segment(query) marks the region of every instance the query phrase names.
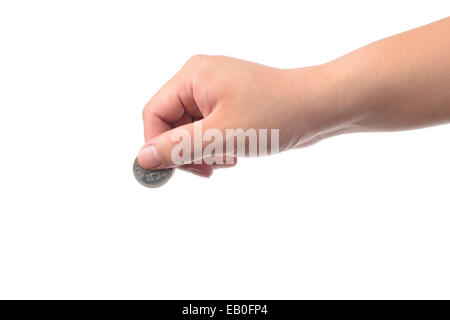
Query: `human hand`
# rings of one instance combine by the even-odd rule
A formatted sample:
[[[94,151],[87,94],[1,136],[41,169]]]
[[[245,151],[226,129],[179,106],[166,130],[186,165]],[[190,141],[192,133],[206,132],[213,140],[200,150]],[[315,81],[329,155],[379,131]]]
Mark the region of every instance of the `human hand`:
[[[284,151],[309,144],[327,136],[350,129],[352,116],[336,104],[332,83],[325,66],[286,70],[273,68],[245,61],[222,56],[194,56],[184,65],[180,71],[159,90],[145,107],[143,112],[145,143],[138,156],[138,162],[146,169],[157,169],[179,166],[172,157],[172,151],[179,141],[172,140],[175,128],[187,130],[191,139],[187,147],[191,155],[191,161],[183,163],[181,167],[201,176],[210,176],[214,168],[230,166],[236,164],[236,156],[251,155],[248,140],[244,152],[239,154],[236,149],[237,143],[232,151],[227,153],[224,145],[223,154],[215,154],[213,159],[204,159],[203,151],[208,145],[207,140],[194,146],[194,123],[201,126],[204,132],[210,129],[217,129],[225,136],[226,129],[267,129],[269,133],[271,129],[279,129],[279,151]],[[268,144],[270,149],[271,137],[268,133]],[[224,156],[227,161],[223,163]],[[197,164],[192,164],[195,159]]]

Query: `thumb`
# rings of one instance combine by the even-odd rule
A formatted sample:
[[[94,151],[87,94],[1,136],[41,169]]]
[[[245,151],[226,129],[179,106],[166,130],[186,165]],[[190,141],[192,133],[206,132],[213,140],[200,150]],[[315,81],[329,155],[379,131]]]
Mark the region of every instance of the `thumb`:
[[[222,156],[224,151],[224,143],[223,139],[217,139],[216,136],[222,136],[222,131],[211,125],[210,119],[204,117],[204,119],[169,130],[155,137],[146,143],[141,149],[138,155],[138,161],[141,166],[147,169],[160,169],[172,167],[176,167],[187,164],[192,163],[200,164],[205,155],[205,151],[214,152],[208,156]],[[215,148],[209,146],[212,142],[213,140]],[[210,140],[211,132],[215,138]],[[203,132],[207,132],[204,139]],[[205,149],[208,145],[208,150]]]

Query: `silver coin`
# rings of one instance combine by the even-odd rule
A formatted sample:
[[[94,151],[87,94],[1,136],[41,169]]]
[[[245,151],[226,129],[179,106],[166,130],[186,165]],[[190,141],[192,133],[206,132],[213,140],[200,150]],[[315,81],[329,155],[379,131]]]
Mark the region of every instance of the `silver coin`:
[[[140,166],[136,158],[133,165],[133,172],[136,179],[139,183],[146,187],[155,188],[159,187],[163,185],[170,179],[172,175],[174,170],[173,168],[157,170],[148,170]]]

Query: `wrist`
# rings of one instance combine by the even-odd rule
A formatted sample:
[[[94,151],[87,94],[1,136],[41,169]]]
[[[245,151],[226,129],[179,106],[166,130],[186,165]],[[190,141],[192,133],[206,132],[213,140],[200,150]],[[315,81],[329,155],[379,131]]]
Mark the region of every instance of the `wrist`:
[[[353,90],[355,78],[350,74],[345,74],[339,71],[331,64],[325,64],[311,67],[295,69],[290,70],[292,79],[295,84],[296,100],[296,110],[295,114],[296,122],[302,131],[301,140],[306,141],[320,137],[327,137],[346,132],[353,132],[363,130],[360,126],[361,120],[365,118],[367,114],[357,101],[358,94]]]
[[[343,70],[338,66],[331,62],[317,67],[318,73],[321,80],[320,88],[320,92],[323,96],[324,112],[330,118],[328,130],[332,132],[342,133],[351,132],[364,131],[364,122],[371,116],[370,104],[365,101],[364,86],[360,77],[355,69],[349,68]]]

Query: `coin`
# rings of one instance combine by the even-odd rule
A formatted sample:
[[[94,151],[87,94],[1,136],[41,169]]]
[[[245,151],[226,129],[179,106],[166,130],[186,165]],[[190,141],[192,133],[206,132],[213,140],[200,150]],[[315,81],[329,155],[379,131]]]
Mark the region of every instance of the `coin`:
[[[173,173],[174,169],[172,168],[157,170],[147,170],[140,166],[136,158],[133,165],[133,172],[136,179],[139,183],[146,187],[152,188],[156,188],[161,186],[165,184],[171,177]]]

